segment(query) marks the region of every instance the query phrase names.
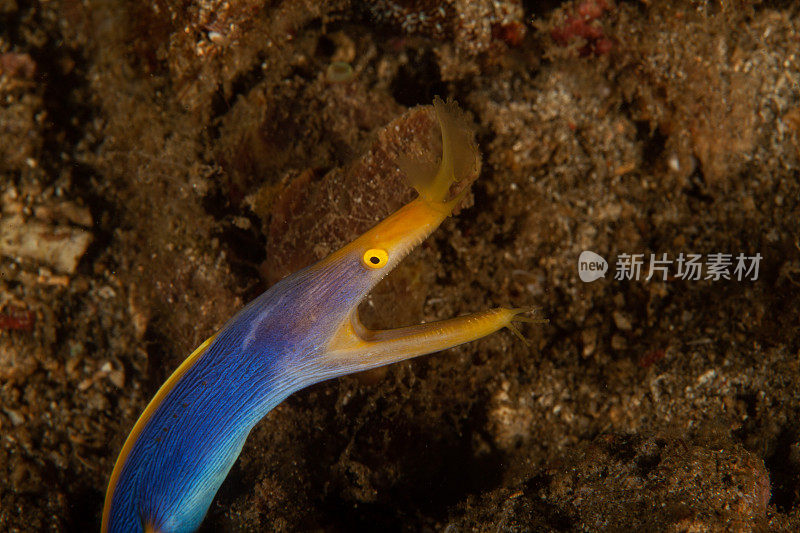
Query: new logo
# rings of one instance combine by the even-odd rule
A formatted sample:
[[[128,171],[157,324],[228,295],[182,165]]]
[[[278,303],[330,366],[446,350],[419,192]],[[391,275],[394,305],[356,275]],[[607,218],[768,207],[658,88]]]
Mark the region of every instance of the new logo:
[[[591,251],[586,250],[581,253],[578,259],[578,271],[580,279],[584,282],[592,282],[600,278],[604,277],[608,269],[608,263],[603,257]]]

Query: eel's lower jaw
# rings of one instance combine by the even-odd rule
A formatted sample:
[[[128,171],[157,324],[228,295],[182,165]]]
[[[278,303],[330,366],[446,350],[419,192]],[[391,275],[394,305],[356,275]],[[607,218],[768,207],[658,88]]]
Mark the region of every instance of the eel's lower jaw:
[[[531,310],[527,308],[516,309],[496,308],[455,318],[412,326],[383,330],[371,330],[363,326],[358,317],[357,310],[354,310],[339,328],[322,356],[327,364],[339,367],[346,367],[349,372],[365,370],[440,351],[484,337],[505,327],[513,328],[512,321],[519,319],[520,314]]]

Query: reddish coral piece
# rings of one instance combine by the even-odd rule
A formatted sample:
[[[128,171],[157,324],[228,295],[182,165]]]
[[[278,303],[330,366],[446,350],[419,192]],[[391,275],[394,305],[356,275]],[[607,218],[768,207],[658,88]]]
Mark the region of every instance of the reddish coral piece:
[[[19,53],[9,52],[0,55],[0,75],[4,74],[10,77],[29,80],[33,79],[36,69],[36,64],[29,54],[25,53]]]
[[[609,53],[612,46],[611,40],[605,36],[602,28],[593,23],[611,8],[605,0],[586,0],[581,3],[568,15],[564,24],[551,30],[551,36],[555,42],[565,47],[576,38],[583,38],[587,44],[579,50],[582,57],[591,54],[598,56]]]
[[[579,16],[589,20],[593,20],[598,18],[603,15],[604,12],[610,9],[610,8],[605,0],[587,0],[578,6],[577,13]]]
[[[605,37],[600,37],[594,44],[593,49],[593,53],[598,56],[602,55],[607,54],[611,51],[612,47],[612,41]]]
[[[526,34],[526,30],[524,25],[516,21],[512,21],[507,23],[492,25],[492,37],[497,40],[501,40],[510,46],[515,47],[521,44]]]
[[[644,355],[639,359],[638,363],[641,368],[647,368],[652,365],[663,359],[666,355],[666,350],[662,349],[657,349],[649,352]]]
[[[32,331],[35,320],[34,312],[19,308],[11,307],[4,312],[0,314],[0,330],[15,330]]]

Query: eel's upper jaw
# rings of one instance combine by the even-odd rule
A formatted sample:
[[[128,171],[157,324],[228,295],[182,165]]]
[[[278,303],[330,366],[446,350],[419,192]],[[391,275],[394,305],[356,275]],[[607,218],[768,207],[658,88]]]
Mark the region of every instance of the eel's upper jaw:
[[[398,162],[409,180],[420,194],[418,198],[383,221],[345,248],[358,247],[368,243],[387,250],[395,260],[388,265],[387,272],[437,228],[446,217],[450,216],[466,195],[471,183],[479,176],[481,156],[474,138],[474,124],[452,99],[445,102],[437,97],[433,106],[440,129],[442,149],[441,157],[435,170],[429,165],[403,165],[402,160]]]
[[[369,276],[374,285],[439,226],[455,209],[467,193],[470,185],[479,175],[481,156],[474,139],[474,124],[452,99],[444,103],[438,96],[433,106],[440,127],[442,146],[441,157],[435,170],[428,164],[407,166],[404,170],[409,180],[419,192],[419,197],[379,223],[360,237],[322,261],[320,266],[335,264],[345,256],[362,253],[374,248],[385,252],[389,259],[376,276]]]
[[[465,323],[457,332],[454,324],[448,324],[446,331],[429,325],[395,330],[390,334],[365,330],[358,319],[357,306],[366,294],[412,250],[434,231],[453,211],[463,199],[480,170],[480,154],[474,140],[474,125],[452,100],[444,102],[437,97],[434,101],[434,108],[441,132],[442,154],[436,171],[429,165],[405,165],[404,172],[421,196],[378,224],[363,235],[324,261],[334,263],[344,256],[358,255],[374,249],[383,253],[387,259],[381,269],[363,277],[358,298],[350,302],[352,308],[330,337],[327,353],[339,355],[332,358],[340,362],[349,359],[348,364],[370,367],[435,351],[476,338],[465,331],[478,331]],[[392,357],[384,351],[398,348],[397,357]]]

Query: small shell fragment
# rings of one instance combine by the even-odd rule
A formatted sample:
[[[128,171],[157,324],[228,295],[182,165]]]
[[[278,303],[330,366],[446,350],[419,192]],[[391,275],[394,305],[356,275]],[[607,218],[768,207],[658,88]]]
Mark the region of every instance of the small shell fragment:
[[[80,259],[84,254],[92,240],[92,234],[84,229],[65,225],[50,225],[36,219],[25,220],[21,214],[15,214],[10,216],[0,217],[0,255],[7,256],[16,259],[28,260],[51,267],[60,272],[68,274],[74,273]]]
[[[344,83],[353,79],[354,71],[352,67],[349,63],[341,61],[334,61],[327,66],[326,73],[326,79],[332,83]]]

